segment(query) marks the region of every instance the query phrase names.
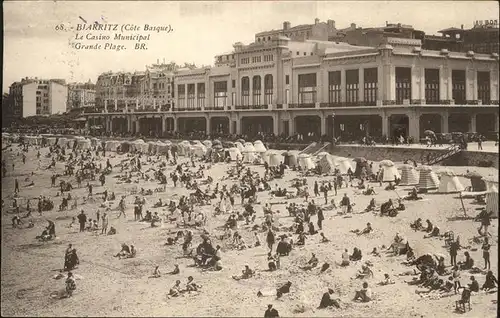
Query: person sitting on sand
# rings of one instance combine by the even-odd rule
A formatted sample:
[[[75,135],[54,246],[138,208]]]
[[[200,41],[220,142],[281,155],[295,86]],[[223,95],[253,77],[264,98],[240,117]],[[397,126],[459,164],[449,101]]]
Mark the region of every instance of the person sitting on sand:
[[[384,276],[384,280],[378,283],[378,284],[383,286],[388,285],[394,284],[396,283],[392,280],[390,278],[389,274],[385,273]]]
[[[67,253],[65,260],[65,269],[63,270],[67,270],[69,271],[75,269],[78,264],[79,266],[79,258],[77,254],[77,250],[74,248]]]
[[[117,233],[116,229],[112,226],[111,226],[109,231],[108,231],[107,235],[115,235]]]
[[[376,202],[374,198],[373,197],[370,201],[369,205],[366,207],[365,212],[367,212],[374,211],[376,207]]]
[[[172,297],[176,297],[180,295],[181,291],[181,286],[180,288],[181,281],[179,280],[177,280],[175,284],[170,290],[168,295]]]
[[[308,227],[308,231],[309,235],[314,235],[318,233],[315,229],[314,226],[313,222],[309,222]]]
[[[244,279],[248,279],[252,277],[254,274],[256,272],[251,269],[250,268],[248,264],[246,264],[244,270],[242,270],[242,275],[240,276],[233,276],[232,278],[236,280]]]
[[[327,308],[333,306],[337,307],[335,308],[340,308],[340,304],[339,304],[338,300],[334,299],[331,298],[331,295],[333,295],[334,291],[333,289],[329,288],[327,292],[324,293],[320,302],[319,309]]]
[[[352,230],[349,232],[355,233],[359,236],[360,235],[371,233],[373,230],[371,226],[371,223],[367,223],[366,227],[362,230],[360,231],[359,229],[353,230]]]
[[[485,278],[485,282],[480,289],[488,291],[491,289],[493,289],[498,286],[498,281],[496,277],[494,276],[492,270],[488,271]]]
[[[186,285],[186,290],[189,292],[194,291],[198,291],[202,286],[197,284],[194,282],[194,278],[191,276],[189,276]]]
[[[18,217],[17,215],[12,218],[12,224],[13,228],[15,228],[20,227],[23,222],[22,221],[20,217],[19,219],[19,215]]]
[[[347,249],[346,248],[342,254],[342,261],[340,265],[341,266],[348,266],[350,263],[350,256]]]
[[[426,219],[426,223],[427,225],[424,230],[424,231],[428,233],[432,232],[432,231],[434,227],[432,223],[429,219]]]
[[[173,271],[169,272],[168,274],[172,275],[176,275],[180,273],[179,265],[177,264],[175,264],[174,267]]]
[[[320,232],[321,240],[320,242],[323,243],[331,242],[330,241],[328,238],[326,238],[323,232]]]
[[[401,199],[398,199],[398,206],[395,208],[399,211],[404,211],[405,209],[405,205],[403,204]]]
[[[410,228],[414,229],[415,231],[419,231],[423,229],[422,220],[423,219],[419,218],[418,219],[414,221],[414,222],[410,224]]]
[[[376,195],[376,192],[375,192],[373,187],[368,187],[364,192],[363,190],[363,194],[366,195]]]
[[[151,227],[156,227],[160,226],[161,222],[161,219],[159,215],[158,216],[158,212],[155,212],[151,220]]]
[[[153,275],[152,274],[151,278],[157,278],[161,277],[161,273],[159,269],[159,268],[158,264],[155,268]]]
[[[392,182],[388,182],[390,183],[385,187],[385,190],[395,190],[396,188],[396,187]]]
[[[312,270],[314,268],[318,265],[319,261],[316,257],[314,253],[312,253],[312,257],[311,258],[308,262],[307,265],[299,267],[300,269],[308,271],[308,270]]]
[[[372,251],[371,253],[370,251],[370,255],[377,256],[375,257],[380,257],[380,253],[378,251],[376,247],[374,247]]]
[[[267,261],[268,259],[268,267],[269,271],[275,271],[277,269],[276,260],[272,255],[270,251],[268,254]]]
[[[440,235],[440,230],[438,226],[434,226],[432,230],[428,235],[424,235],[424,238],[439,237]]]
[[[289,280],[288,282],[284,284],[284,285],[277,289],[277,298],[280,298],[283,294],[288,293],[290,292],[290,288],[292,284]]]
[[[123,243],[122,242],[121,251],[114,256],[115,257],[121,258],[127,256],[125,255],[129,255],[131,253],[130,248],[127,244]]]
[[[352,255],[349,256],[349,260],[352,261],[358,261],[362,259],[362,254],[361,250],[356,247],[354,247]]]
[[[366,265],[362,265],[362,267],[361,271],[358,271],[356,275],[356,278],[363,279],[371,276],[372,278],[374,275],[371,269]]]
[[[296,245],[305,245],[306,235],[305,233],[300,233],[297,239],[297,241]]]
[[[362,286],[364,287],[360,290],[356,291],[353,301],[361,300],[363,302],[367,302],[371,301],[372,294],[371,290],[368,286],[368,282],[364,282]]]

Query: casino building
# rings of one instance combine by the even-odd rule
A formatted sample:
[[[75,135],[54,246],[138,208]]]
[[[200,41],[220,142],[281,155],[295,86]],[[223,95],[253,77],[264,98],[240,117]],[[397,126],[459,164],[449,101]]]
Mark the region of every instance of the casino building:
[[[417,140],[429,129],[437,133],[460,132],[475,132],[486,134],[499,131],[499,53],[454,52],[447,49],[429,50],[422,48],[422,39],[393,37],[384,37],[377,46],[364,46],[330,41],[339,34],[331,21],[310,29],[301,25],[294,35],[289,25],[278,31],[258,33],[253,44],[234,43],[232,52],[216,56],[214,66],[174,72],[172,107],[157,107],[150,109],[131,107],[117,110],[109,106],[101,113],[88,113],[88,125],[101,124],[109,131],[162,135],[169,131],[199,131],[254,135],[259,132],[289,135],[314,133],[316,135],[360,137],[368,134],[372,136],[410,136]]]

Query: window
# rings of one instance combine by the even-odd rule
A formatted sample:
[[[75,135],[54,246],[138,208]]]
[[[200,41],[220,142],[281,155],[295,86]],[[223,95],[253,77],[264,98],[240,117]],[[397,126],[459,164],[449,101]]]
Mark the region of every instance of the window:
[[[37,91],[36,94],[37,95],[41,95],[41,91]]]
[[[478,99],[479,100],[481,100],[483,104],[489,104],[491,100],[490,97],[490,72],[486,71],[478,71],[477,74]]]
[[[332,104],[337,104],[341,103],[341,72],[339,71],[328,72],[329,78],[329,103]]]
[[[232,88],[235,88],[235,80],[232,80]]]
[[[466,98],[466,75],[465,70],[452,70],[452,97],[456,105],[457,104],[465,104]]]
[[[364,101],[367,106],[372,106],[376,105],[377,98],[378,84],[378,68],[368,68],[364,70]]]
[[[224,108],[227,104],[227,90],[228,84],[227,86],[227,81],[221,81],[217,82],[214,82],[214,107],[217,108]]]
[[[264,76],[264,104],[267,105],[272,104],[273,94],[273,76],[269,74]]]
[[[302,55],[306,56],[307,54],[307,52],[303,52],[305,53]]]
[[[232,105],[235,105],[236,103],[236,92],[232,92]]]
[[[439,91],[439,69],[425,69],[425,96],[426,104],[438,104],[440,100]]]
[[[178,85],[178,107],[180,108],[184,108],[185,106],[185,89],[186,89],[184,84],[180,85]]]
[[[242,58],[241,60],[241,64],[249,64],[250,63],[250,59],[248,58]]]
[[[257,63],[261,62],[261,56],[254,56],[256,57],[252,57],[252,63]]]
[[[264,55],[264,62],[269,62],[273,61],[273,55],[271,54],[267,55]]]
[[[197,107],[204,107],[205,105],[205,83],[198,83],[197,86]]]
[[[252,98],[253,105],[261,105],[261,77],[259,76],[254,76],[252,80],[252,90],[253,100]]]
[[[241,104],[243,106],[248,106],[249,104],[249,94],[250,90],[249,79],[248,77],[243,77],[241,80]]]
[[[194,109],[195,107],[195,84],[188,84],[187,87],[187,108]]]
[[[308,74],[303,74],[298,76],[299,96],[299,104],[312,104],[316,102],[316,73],[312,73]]]
[[[285,78],[285,84],[288,85],[289,85],[289,75],[286,75]]]
[[[346,102],[349,103],[357,103],[359,100],[359,70],[347,70],[346,73]]]
[[[153,83],[153,89],[156,90],[157,88],[157,83]]]
[[[285,92],[285,104],[288,104],[289,102],[289,89],[286,89]]]
[[[395,68],[396,94],[396,99],[397,103],[402,104],[404,99],[411,99],[411,68],[397,67]]]
[[[301,53],[297,51],[296,54],[297,56]]]

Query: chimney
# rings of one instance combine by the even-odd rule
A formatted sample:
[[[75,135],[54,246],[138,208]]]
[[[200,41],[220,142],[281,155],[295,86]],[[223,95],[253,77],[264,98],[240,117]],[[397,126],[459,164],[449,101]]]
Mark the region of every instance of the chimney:
[[[463,30],[464,29],[464,25],[462,23],[461,25],[461,29]]]
[[[291,25],[289,21],[285,21],[284,23],[283,21],[283,30],[287,30],[290,29]]]
[[[159,59],[157,59],[157,64],[159,64]]]
[[[319,18],[315,18],[315,25],[316,25],[320,22]]]
[[[356,29],[356,24],[355,23],[351,23],[351,29]]]
[[[335,29],[335,21],[333,20],[327,20],[328,27],[332,29]]]

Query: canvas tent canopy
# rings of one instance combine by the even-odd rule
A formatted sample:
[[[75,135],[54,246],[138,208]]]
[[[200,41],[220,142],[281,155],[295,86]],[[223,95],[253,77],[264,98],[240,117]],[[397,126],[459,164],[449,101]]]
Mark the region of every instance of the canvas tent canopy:
[[[236,143],[235,141],[235,147],[241,152],[245,151],[244,150],[244,148],[243,144],[237,141]]]
[[[414,166],[407,164],[405,164],[401,166],[401,178],[400,185],[407,185],[405,186],[412,185],[417,185],[418,183],[419,177],[419,173],[414,167]]]
[[[262,153],[266,152],[266,148],[262,142],[263,141],[258,140],[256,141],[255,141],[253,145],[256,150],[256,152],[261,153]]]
[[[298,161],[299,151],[295,150],[296,151],[288,151],[284,156],[284,164],[290,167],[298,166]]]
[[[321,157],[321,158],[318,163],[321,169],[321,173],[323,174],[328,173],[333,173],[335,169],[335,162],[332,156],[328,154],[326,155]]]
[[[487,189],[486,183],[483,179],[483,178],[479,173],[475,172],[468,172],[465,176],[470,179],[471,182],[472,192],[479,192],[486,191]]]
[[[212,142],[209,140],[205,140],[204,142],[203,140],[203,145],[204,145],[208,148],[212,147]]]
[[[353,167],[349,159],[340,157],[334,160],[335,166],[340,172],[342,174],[347,174],[350,168],[353,173],[354,171]]]
[[[299,167],[303,170],[307,170],[314,169],[315,167],[315,165],[313,161],[311,156],[307,154],[300,154],[298,157],[298,163]]]
[[[91,141],[88,139],[80,139],[78,140],[77,141],[77,148],[80,149],[84,150],[92,148],[91,147]]]
[[[232,148],[230,148],[227,150],[229,154],[229,159],[230,157],[231,161],[235,161],[239,158],[240,159],[242,159],[242,155],[238,148],[234,147]]]
[[[419,173],[419,182],[417,186],[418,189],[423,189],[427,190],[438,189],[440,184],[440,183],[439,179],[437,175],[432,169],[430,166],[423,165],[418,167]]]
[[[440,182],[438,190],[439,193],[456,193],[461,192],[465,190],[465,188],[462,184],[459,179],[451,170],[447,169],[439,173],[441,177]]]
[[[267,162],[270,167],[276,167],[280,165],[284,160],[284,158],[281,153],[275,152],[274,152],[270,154],[270,155]]]
[[[105,144],[105,150],[108,151],[113,151],[113,152],[117,151],[118,147],[120,146],[120,142],[116,140],[107,140]]]
[[[195,155],[193,156],[201,157],[205,155],[207,151],[207,149],[202,143],[191,146],[191,154]]]
[[[487,192],[486,197],[486,210],[487,212],[491,212],[493,217],[497,217],[499,216],[498,209],[498,199],[499,201],[498,194],[498,190],[495,186],[491,186],[493,187]]]

